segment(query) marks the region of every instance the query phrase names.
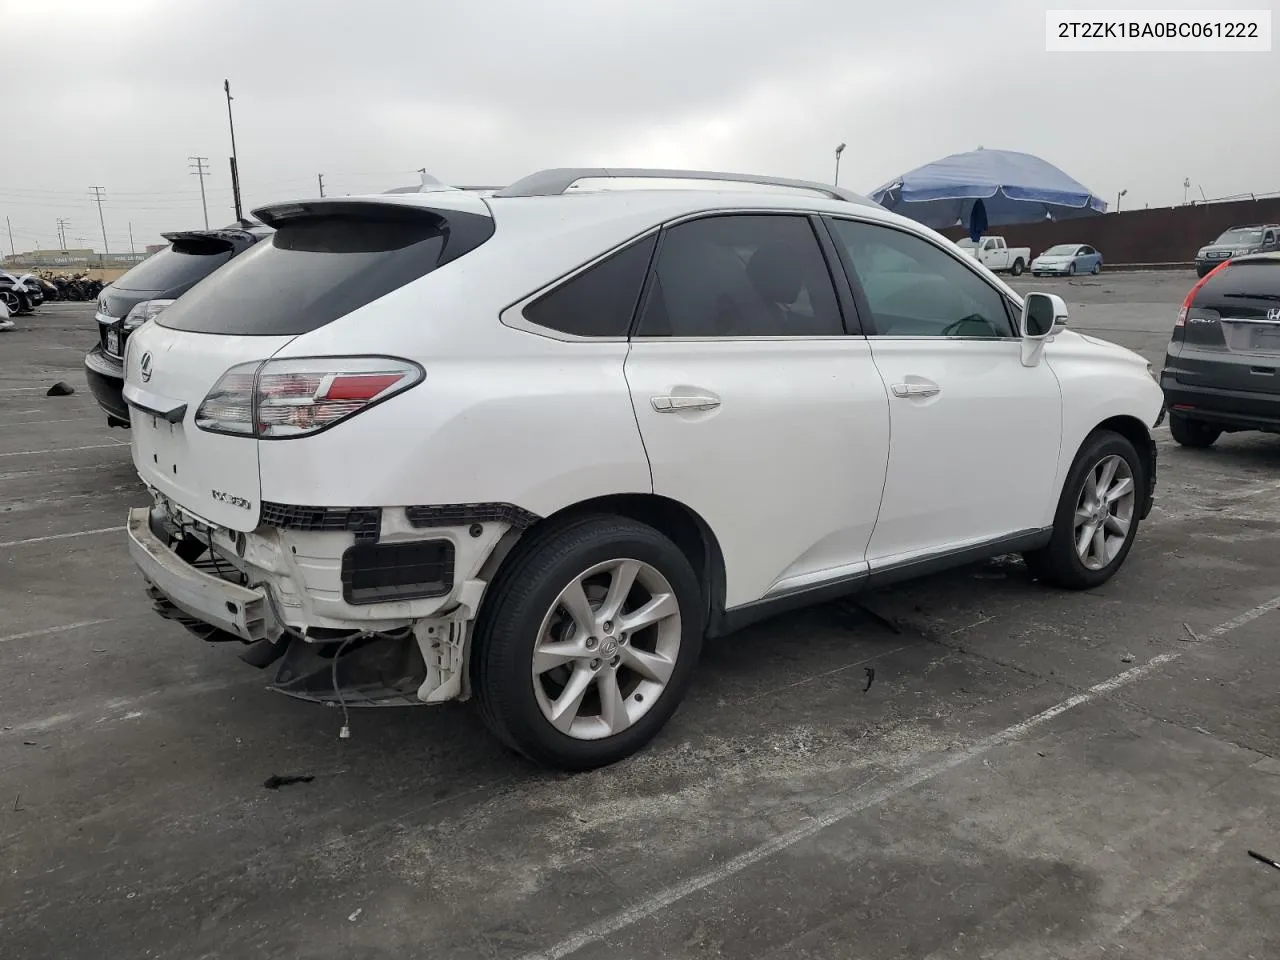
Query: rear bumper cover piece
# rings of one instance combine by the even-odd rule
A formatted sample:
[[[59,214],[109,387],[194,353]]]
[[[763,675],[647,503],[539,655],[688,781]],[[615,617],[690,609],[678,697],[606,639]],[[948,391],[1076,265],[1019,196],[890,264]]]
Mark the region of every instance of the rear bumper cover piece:
[[[129,510],[127,525],[130,554],[148,582],[176,607],[191,616],[248,642],[266,638],[265,606],[266,599],[262,591],[240,586],[202,572],[179,558],[152,530],[150,520],[151,509],[143,507]]]

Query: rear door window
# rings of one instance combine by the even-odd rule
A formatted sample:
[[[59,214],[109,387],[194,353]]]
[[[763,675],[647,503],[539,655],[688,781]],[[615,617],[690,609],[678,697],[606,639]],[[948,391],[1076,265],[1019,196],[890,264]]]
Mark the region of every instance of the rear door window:
[[[315,213],[275,222],[276,232],[233,260],[209,282],[198,285],[157,317],[157,322],[173,329],[201,333],[273,336],[303,334],[319,328],[427,274],[442,264],[472,250],[494,233],[491,218],[449,210],[448,215],[419,208],[392,207],[388,204],[342,203],[314,206]]]
[[[675,225],[665,232],[637,334],[643,337],[812,337],[844,335],[843,323],[832,281],[822,250],[807,217],[792,215],[729,215],[703,218]]]

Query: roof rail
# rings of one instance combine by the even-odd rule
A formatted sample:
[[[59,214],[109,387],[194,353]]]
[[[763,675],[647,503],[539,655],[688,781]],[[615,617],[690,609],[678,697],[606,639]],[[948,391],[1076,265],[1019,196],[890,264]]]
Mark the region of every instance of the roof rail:
[[[494,193],[494,197],[523,197],[560,195],[575,183],[584,179],[609,178],[684,179],[733,182],[811,190],[835,199],[864,205],[877,206],[874,202],[863,196],[830,184],[758,175],[710,171],[648,168],[555,168],[535,172]]]

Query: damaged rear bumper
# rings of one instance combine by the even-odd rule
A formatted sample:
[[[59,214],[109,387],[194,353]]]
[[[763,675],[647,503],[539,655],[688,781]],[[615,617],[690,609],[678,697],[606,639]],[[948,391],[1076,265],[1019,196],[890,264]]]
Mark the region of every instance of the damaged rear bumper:
[[[130,554],[148,582],[172,605],[187,615],[249,643],[267,638],[265,594],[260,590],[243,587],[203,572],[180,559],[151,529],[151,508],[136,508],[129,511],[127,524]]]

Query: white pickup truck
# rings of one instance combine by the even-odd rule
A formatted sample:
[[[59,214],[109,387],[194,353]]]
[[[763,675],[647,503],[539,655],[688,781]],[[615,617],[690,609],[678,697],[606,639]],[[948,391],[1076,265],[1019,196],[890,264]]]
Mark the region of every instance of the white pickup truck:
[[[987,267],[993,271],[1008,271],[1014,276],[1019,276],[1031,260],[1029,247],[1008,247],[1003,236],[985,236],[976,242],[968,238],[957,241],[957,245],[969,255],[974,257]]]

